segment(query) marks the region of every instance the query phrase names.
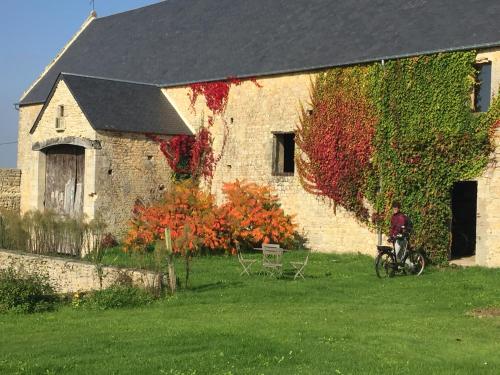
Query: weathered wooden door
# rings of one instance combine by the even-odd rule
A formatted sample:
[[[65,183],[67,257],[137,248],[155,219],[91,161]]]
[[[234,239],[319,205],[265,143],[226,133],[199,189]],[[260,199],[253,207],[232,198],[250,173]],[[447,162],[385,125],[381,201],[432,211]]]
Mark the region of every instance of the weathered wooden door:
[[[65,214],[73,216],[77,216],[83,213],[84,181],[84,161],[85,149],[77,146],[63,145],[50,148],[46,150],[46,179],[45,202],[45,208],[60,214]]]

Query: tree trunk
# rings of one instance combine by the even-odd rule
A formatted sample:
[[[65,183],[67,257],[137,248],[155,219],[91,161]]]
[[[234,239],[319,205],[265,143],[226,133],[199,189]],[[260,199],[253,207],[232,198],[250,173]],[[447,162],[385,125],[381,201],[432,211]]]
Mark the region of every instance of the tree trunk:
[[[170,290],[172,295],[175,294],[176,288],[176,277],[174,263],[174,257],[173,253],[171,253],[167,255],[168,270],[168,280],[169,288]]]
[[[186,267],[186,271],[185,284],[186,290],[188,287],[189,276],[190,270],[190,255],[189,251],[186,251],[185,258],[186,264],[185,262]]]

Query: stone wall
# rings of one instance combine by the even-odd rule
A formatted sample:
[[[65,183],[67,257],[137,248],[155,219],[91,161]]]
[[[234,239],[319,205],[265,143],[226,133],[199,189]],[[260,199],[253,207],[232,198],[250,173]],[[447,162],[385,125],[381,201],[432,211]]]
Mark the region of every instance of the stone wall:
[[[0,169],[0,209],[7,209],[11,211],[18,212],[20,211],[20,193],[21,175],[21,171],[16,169]]]
[[[478,180],[477,226],[476,227],[476,264],[481,266],[500,267],[500,159],[500,129],[497,129],[495,136],[496,149],[492,157],[492,162],[483,175]],[[492,64],[492,95],[495,96],[500,94],[498,90],[500,85],[500,51],[496,50],[488,50],[478,54],[477,59],[479,62],[490,61]]]
[[[230,133],[223,156],[219,163],[213,180],[212,189],[220,202],[223,198],[221,194],[221,188],[224,182],[244,179],[261,184],[268,184],[278,193],[283,207],[287,213],[295,215],[301,232],[308,238],[310,247],[315,250],[325,252],[360,252],[374,255],[376,250],[377,235],[358,223],[352,215],[338,207],[336,211],[328,203],[304,191],[301,185],[297,174],[286,176],[273,175],[273,148],[274,132],[293,132],[298,124],[301,105],[307,105],[309,100],[310,84],[314,76],[310,74],[291,74],[258,79],[261,89],[248,80],[239,86],[231,86],[225,119],[230,129]],[[164,92],[184,118],[195,128],[211,113],[205,106],[204,97],[199,97],[194,111],[190,109],[189,88],[168,88]],[[220,153],[223,127],[221,120],[217,118],[213,129],[215,154]]]
[[[165,193],[169,189],[171,178],[171,171],[165,158],[161,152],[158,144],[141,134],[110,132],[98,132],[97,137],[103,148],[97,151],[95,172],[96,186],[95,210],[103,215],[106,222],[109,226],[108,230],[121,238],[127,229],[133,206],[136,200],[149,201]]]
[[[33,158],[32,144],[30,130],[34,123],[43,105],[41,104],[37,104],[35,105],[23,106],[19,108],[18,148],[17,163],[17,168],[22,171],[21,186],[21,212],[25,212],[33,208],[38,203],[35,199],[35,193],[34,189],[36,186],[33,181],[35,174],[35,162]]]
[[[95,265],[86,262],[46,256],[27,254],[4,250],[0,250],[0,269],[12,268],[30,273],[35,273],[48,276],[50,284],[55,288],[58,293],[68,293],[95,290],[101,289],[100,282],[97,274]],[[158,274],[149,271],[111,267],[103,267],[103,274],[102,287],[105,288],[114,284],[119,280],[130,280],[134,286],[149,288],[158,286]]]
[[[133,205],[137,199],[146,200],[169,189],[170,169],[159,148],[158,144],[142,134],[98,131],[94,130],[71,93],[65,82],[60,80],[34,132],[29,133],[40,111],[41,106],[28,106],[20,108],[18,166],[23,172],[21,192],[21,212],[35,209],[43,210],[45,189],[45,152],[33,150],[33,145],[43,144],[52,141],[72,139],[87,140],[89,144],[99,144],[98,148],[90,147],[85,148],[84,196],[83,211],[87,218],[92,219],[97,213],[101,213],[108,226],[107,230],[121,238],[126,229]],[[65,128],[62,132],[54,127],[59,105],[64,105]]]

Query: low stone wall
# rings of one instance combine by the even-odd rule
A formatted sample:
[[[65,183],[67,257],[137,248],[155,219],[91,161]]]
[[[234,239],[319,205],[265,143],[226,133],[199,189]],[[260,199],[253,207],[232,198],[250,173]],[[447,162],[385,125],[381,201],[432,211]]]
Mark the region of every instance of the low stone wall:
[[[51,284],[58,293],[69,293],[96,290],[100,289],[100,282],[97,274],[95,265],[91,263],[77,260],[21,253],[7,250],[0,250],[0,269],[14,268],[19,271],[24,271],[30,273],[36,273],[48,276]],[[147,288],[151,288],[158,285],[158,276],[155,272],[141,270],[111,267],[103,267],[103,274],[102,287],[105,288],[110,286],[121,280],[130,280],[132,285]]]
[[[12,211],[19,212],[20,208],[20,193],[21,175],[21,171],[16,169],[0,169],[0,209],[4,208]]]

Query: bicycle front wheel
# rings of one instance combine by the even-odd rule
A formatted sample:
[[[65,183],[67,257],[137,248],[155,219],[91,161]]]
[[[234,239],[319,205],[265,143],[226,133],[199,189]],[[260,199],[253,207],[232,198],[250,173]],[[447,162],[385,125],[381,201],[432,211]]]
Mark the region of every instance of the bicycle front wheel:
[[[386,253],[379,253],[375,259],[375,267],[376,273],[379,278],[385,278],[394,276],[394,265],[395,263],[393,258],[390,254]]]
[[[426,261],[425,263],[425,258],[422,253],[418,252],[415,252],[410,255],[410,260],[412,264],[411,274],[418,276],[422,274],[425,267]]]

